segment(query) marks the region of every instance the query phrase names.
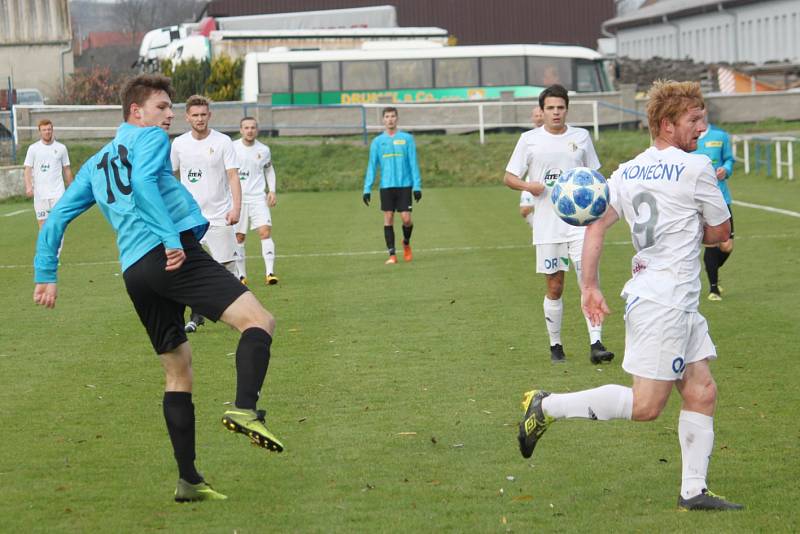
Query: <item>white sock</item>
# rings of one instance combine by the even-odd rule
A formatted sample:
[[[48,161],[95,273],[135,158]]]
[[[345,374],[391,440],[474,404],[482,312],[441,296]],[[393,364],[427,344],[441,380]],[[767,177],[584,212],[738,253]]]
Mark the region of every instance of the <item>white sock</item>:
[[[681,409],[678,426],[678,434],[681,448],[682,462],[682,474],[681,495],[685,500],[701,493],[702,489],[707,488],[706,477],[714,440],[713,417]]]
[[[274,274],[275,247],[274,242],[271,237],[266,239],[261,240],[262,250],[262,254],[265,262],[266,270],[266,274]]]
[[[601,420],[622,419],[631,419],[633,398],[631,388],[618,385],[610,384],[596,388],[572,393],[560,394],[552,394],[542,400],[542,408],[546,415],[557,418],[584,418]]]
[[[544,313],[546,325],[548,331],[550,342],[550,346],[561,344],[560,332],[561,328],[563,311],[563,304],[562,299],[554,300],[550,300],[545,296],[543,304]]]
[[[528,224],[531,228],[532,230],[534,227],[534,213],[532,212],[528,214],[525,219]]]
[[[587,329],[588,329],[590,340],[590,344],[594,344],[596,342],[601,341],[602,335],[602,326],[600,325],[595,326],[591,324],[590,319],[586,318]]]
[[[246,252],[244,243],[237,243],[237,253],[238,257],[236,261],[236,266],[240,277],[247,278],[246,271]]]
[[[590,339],[590,344],[594,344],[594,343],[602,340],[602,325],[593,326],[587,316],[586,321]],[[582,261],[575,261],[573,263],[579,287],[582,293],[582,284],[581,280],[582,272]]]

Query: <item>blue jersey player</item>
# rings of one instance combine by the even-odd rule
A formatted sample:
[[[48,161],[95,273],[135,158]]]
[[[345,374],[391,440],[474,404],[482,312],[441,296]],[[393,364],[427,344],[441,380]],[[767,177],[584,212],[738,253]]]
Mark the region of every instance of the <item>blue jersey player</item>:
[[[411,215],[412,207],[412,196],[418,203],[422,198],[420,170],[418,166],[415,141],[411,134],[397,130],[398,116],[397,109],[393,107],[383,108],[382,117],[385,131],[374,139],[371,145],[368,166],[365,176],[362,199],[367,206],[371,198],[371,189],[375,179],[376,170],[380,169],[380,185],[381,209],[384,214],[384,235],[389,257],[386,261],[387,265],[397,263],[393,217],[395,211],[400,213],[403,231],[403,257],[406,262],[413,260],[410,242],[413,226]]]
[[[710,246],[705,248],[704,257],[704,263],[710,286],[708,299],[712,301],[718,301],[722,300],[719,284],[719,270],[724,264],[732,252],[734,234],[733,219],[731,207],[732,199],[727,180],[732,176],[735,161],[728,133],[721,129],[709,123],[708,128],[698,139],[697,148],[694,153],[706,155],[711,161],[721,191],[725,202],[731,215],[731,229],[730,238],[717,246]]]
[[[115,232],[126,289],[167,374],[162,409],[180,473],[174,498],[179,502],[226,499],[224,495],[211,488],[195,468],[195,418],[192,400],[192,353],[183,328],[184,309],[187,304],[213,320],[221,320],[242,333],[236,352],[237,389],[235,405],[223,415],[222,422],[229,430],[245,434],[256,444],[269,450],[282,451],[284,445],[265,427],[263,411],[255,407],[267,371],[275,320],[235,277],[206,253],[199,244],[209,225],[192,196],[173,176],[170,163],[170,146],[167,133],[173,117],[172,104],[173,90],[169,79],[159,75],[141,75],[129,80],[122,92],[123,121],[114,139],[84,164],[72,185],[54,208],[39,235],[36,251],[34,303],[53,309],[57,296],[56,275],[58,264],[57,251],[67,224],[96,203]]]

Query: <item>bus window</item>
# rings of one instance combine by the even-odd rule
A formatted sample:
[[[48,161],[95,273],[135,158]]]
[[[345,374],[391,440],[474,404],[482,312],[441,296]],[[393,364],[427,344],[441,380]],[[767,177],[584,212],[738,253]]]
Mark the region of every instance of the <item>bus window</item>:
[[[340,72],[340,67],[339,62],[322,62],[322,85],[323,91],[341,91]]]
[[[431,88],[433,84],[432,59],[414,59],[412,60],[389,60],[389,89],[396,89],[423,88]]]
[[[360,90],[379,90],[386,89],[386,61],[381,60],[377,61],[352,61],[342,62],[342,82],[343,90],[347,91]]]
[[[541,57],[527,57],[528,69],[528,84],[534,86],[539,86],[546,87],[556,83],[562,85],[569,90],[573,90],[572,83],[571,64],[572,60],[567,58]]]
[[[523,57],[491,57],[491,58],[481,58],[481,86],[500,86],[525,85],[525,66]]]
[[[479,85],[479,79],[478,58],[459,58],[457,59],[435,59],[435,87],[439,88],[446,87],[467,87]]]
[[[591,62],[578,61],[576,70],[577,84],[576,90],[579,92],[597,92],[602,91],[602,86],[600,82],[599,74],[598,70],[599,64]]]
[[[289,92],[289,71],[288,64],[282,63],[277,63],[273,64],[267,63],[262,63],[258,65],[259,77],[258,85],[259,89],[259,93],[285,93]]]

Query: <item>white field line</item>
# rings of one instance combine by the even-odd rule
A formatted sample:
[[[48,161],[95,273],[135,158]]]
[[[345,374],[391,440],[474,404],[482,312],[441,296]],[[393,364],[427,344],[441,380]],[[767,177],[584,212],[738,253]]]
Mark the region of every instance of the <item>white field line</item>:
[[[24,210],[19,210],[4,214],[3,216],[5,217],[9,217],[25,213],[30,211],[30,209],[22,209]]]
[[[533,245],[502,245],[498,246],[476,246],[454,247],[414,248],[415,253],[477,252],[482,251],[496,250],[533,249]],[[286,254],[275,256],[281,259],[295,259],[329,257],[348,257],[382,255],[388,253],[384,250],[316,253]],[[796,238],[797,234],[763,234],[765,235],[736,236],[737,242],[746,239],[777,239]],[[64,265],[79,267],[105,265],[120,265],[117,260],[106,260],[93,262],[68,262]],[[0,265],[0,269],[32,269],[32,264],[24,265],[18,264],[14,265]],[[609,241],[604,245],[615,246],[632,246],[629,240],[623,241]],[[258,255],[245,257],[251,259],[262,258]]]
[[[798,218],[800,218],[800,212],[782,209],[763,205],[755,204],[734,200],[733,203],[734,205],[757,209],[769,212],[781,214]]]

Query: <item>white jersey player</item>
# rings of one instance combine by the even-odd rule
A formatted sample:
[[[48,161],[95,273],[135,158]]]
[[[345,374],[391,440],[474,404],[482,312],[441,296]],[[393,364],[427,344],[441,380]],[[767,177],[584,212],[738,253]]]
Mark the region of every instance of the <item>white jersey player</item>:
[[[40,140],[30,145],[27,151],[24,163],[24,177],[27,197],[33,197],[35,214],[40,228],[44,223],[53,207],[65,191],[65,183],[68,187],[73,178],[67,148],[62,144],[54,140],[54,130],[53,123],[46,118],[38,122]]]
[[[535,198],[529,191],[522,191],[520,194],[519,208],[521,217],[526,220],[532,231],[533,232],[534,227],[533,214],[535,203]],[[536,105],[532,110],[531,119],[534,129],[542,126],[544,121],[543,113],[540,106]]]
[[[186,101],[186,119],[192,129],[176,138],[172,144],[170,156],[173,170],[198,203],[204,217],[209,221],[210,226],[201,243],[208,248],[210,255],[237,277],[236,264],[238,257],[234,228],[239,219],[241,206],[241,193],[236,156],[232,141],[228,136],[208,127],[211,116],[208,99],[195,94]],[[204,321],[200,316],[193,313],[186,327],[187,332],[194,332]]]
[[[244,117],[240,122],[241,137],[233,143],[239,165],[239,176],[242,189],[242,206],[240,219],[235,228],[238,250],[237,269],[243,282],[247,283],[245,259],[245,239],[248,230],[254,229],[258,232],[261,243],[262,256],[265,263],[265,282],[269,285],[278,284],[278,278],[274,273],[275,245],[271,235],[272,222],[270,209],[276,205],[276,178],[269,147],[257,140],[258,126],[256,119],[252,117]]]
[[[649,126],[655,145],[622,166],[610,177],[611,203],[605,215],[587,228],[583,256],[583,308],[592,321],[600,324],[610,311],[598,286],[597,270],[607,229],[622,217],[629,224],[636,253],[632,262],[632,277],[624,287],[626,340],[623,368],[633,376],[633,388],[612,384],[574,393],[552,394],[538,390],[528,392],[524,399],[525,415],[519,430],[519,446],[524,457],[530,457],[540,437],[555,420],[566,418],[656,420],[665,406],[674,385],[683,400],[677,428],[682,457],[682,482],[677,506],[683,510],[737,510],[743,507],[708,491],[706,477],[714,439],[713,418],[716,402],[716,387],[708,364],[717,354],[708,332],[707,321],[697,312],[700,292],[700,244],[713,245],[728,239],[730,232],[729,214],[709,159],[692,153],[705,126],[704,103],[698,82],[656,82],[650,92],[647,109]]]
[[[504,180],[505,184],[513,189],[530,192],[534,199],[533,224],[533,242],[536,248],[536,272],[545,274],[547,289],[543,304],[545,323],[549,335],[551,360],[555,364],[566,360],[560,335],[563,311],[562,297],[565,273],[573,263],[580,284],[581,262],[584,228],[571,226],[561,220],[554,211],[550,195],[553,186],[560,175],[570,169],[581,166],[599,170],[600,164],[587,130],[568,126],[566,122],[569,100],[567,91],[561,85],[552,85],[540,93],[539,101],[544,117],[544,125],[521,135],[507,166]],[[615,355],[602,344],[602,331],[600,325],[592,326],[587,319],[590,341],[590,361],[594,364],[611,361]]]

